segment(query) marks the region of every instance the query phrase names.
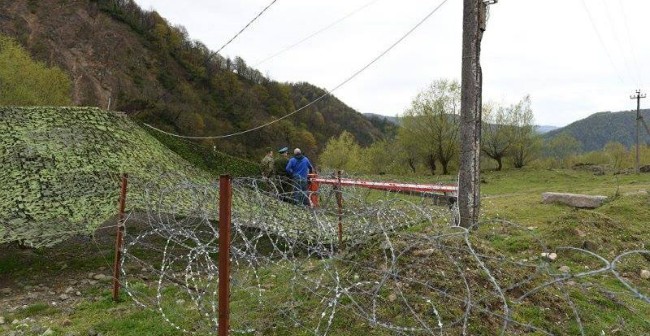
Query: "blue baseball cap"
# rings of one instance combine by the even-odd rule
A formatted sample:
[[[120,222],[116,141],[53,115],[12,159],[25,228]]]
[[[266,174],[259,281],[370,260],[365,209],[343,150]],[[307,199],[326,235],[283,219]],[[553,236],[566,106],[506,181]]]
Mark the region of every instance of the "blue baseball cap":
[[[280,149],[277,151],[282,154],[288,152],[288,147],[284,147]]]

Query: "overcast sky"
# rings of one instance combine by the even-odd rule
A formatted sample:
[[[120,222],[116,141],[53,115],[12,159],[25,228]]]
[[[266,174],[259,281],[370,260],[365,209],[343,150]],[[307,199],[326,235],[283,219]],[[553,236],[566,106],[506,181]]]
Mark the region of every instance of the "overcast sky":
[[[509,106],[530,93],[537,124],[563,126],[597,112],[636,109],[636,102],[629,98],[636,89],[647,90],[650,76],[650,66],[642,62],[650,58],[646,21],[650,8],[649,0],[501,0],[491,7],[487,30],[482,43],[482,63],[484,78],[484,100]],[[265,13],[220,53],[225,57],[240,56],[251,66],[277,81],[299,82],[306,81],[326,89],[332,89],[380,54],[440,4],[444,0],[277,0]],[[369,112],[392,116],[403,113],[417,93],[434,80],[444,78],[460,80],[461,64],[462,0],[448,0],[439,10],[398,46],[353,80],[334,92],[335,96],[359,112]],[[191,38],[201,41],[215,52],[221,47],[273,0],[135,0],[143,9],[157,11],[172,24],[185,26]],[[304,42],[269,59],[273,55],[338,21],[339,22]],[[642,108],[650,103],[642,99]]]

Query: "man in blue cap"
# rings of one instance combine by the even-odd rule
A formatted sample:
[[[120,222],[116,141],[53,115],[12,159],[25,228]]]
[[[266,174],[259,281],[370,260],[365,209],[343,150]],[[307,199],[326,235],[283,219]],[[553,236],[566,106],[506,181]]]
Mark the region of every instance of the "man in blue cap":
[[[312,172],[314,169],[311,163],[307,157],[303,155],[300,149],[296,148],[294,151],[294,155],[287,164],[286,171],[291,177],[294,185],[294,202],[299,205],[308,205],[307,190],[308,174]]]

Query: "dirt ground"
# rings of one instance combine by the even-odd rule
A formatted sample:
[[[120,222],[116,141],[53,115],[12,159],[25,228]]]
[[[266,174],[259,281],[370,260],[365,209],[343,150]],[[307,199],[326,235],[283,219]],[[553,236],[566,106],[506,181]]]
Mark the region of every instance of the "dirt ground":
[[[73,315],[76,306],[83,302],[104,300],[112,288],[113,266],[115,238],[114,222],[97,230],[93,236],[78,236],[49,248],[34,249],[20,246],[14,243],[0,245],[0,335],[54,335],[48,326],[64,325],[70,321],[52,321],[44,314],[36,314],[37,311],[51,310],[61,312],[65,315]],[[98,335],[90,330],[89,334]]]

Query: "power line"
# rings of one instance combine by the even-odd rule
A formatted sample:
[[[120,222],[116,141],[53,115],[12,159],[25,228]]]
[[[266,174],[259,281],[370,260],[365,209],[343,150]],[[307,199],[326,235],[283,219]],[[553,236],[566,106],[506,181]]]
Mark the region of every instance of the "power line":
[[[214,53],[218,53],[221,51],[233,41],[255,21],[268,9],[278,0],[274,0],[268,5],[250,21],[236,34],[228,41],[221,47]]]
[[[309,35],[295,43],[286,47],[283,49],[273,54],[254,64],[253,67],[257,67],[262,64],[291,49],[303,43],[335,26],[341,22],[363,10],[380,0],[373,0],[360,7],[349,13],[343,17],[335,21],[323,28]]]
[[[625,83],[618,69],[615,64],[611,55],[603,39],[593,18],[591,13],[588,8],[585,0],[582,0],[582,3],[594,30],[607,56],[620,82],[624,85]]]
[[[631,69],[631,67],[626,57],[625,56],[624,49],[620,40],[611,15],[610,10],[607,4],[607,0],[602,0],[605,10],[607,20],[612,31],[612,35],[621,53],[623,59],[623,63],[629,77],[632,81],[636,81],[638,86],[638,80],[635,80],[634,72]]]
[[[627,17],[626,11],[623,4],[621,0],[617,0],[623,17],[623,21],[626,29],[626,34],[629,46],[630,46],[633,61],[635,70],[637,70],[637,73],[641,73],[641,66],[638,61],[636,48],[632,42],[631,33],[628,22]],[[639,78],[637,74],[637,86],[641,86],[640,80],[640,76]]]
[[[271,125],[289,117],[307,108],[330,95],[335,91],[349,82],[371,66],[393,49],[424,23],[445,4],[449,0],[444,0],[431,11],[413,27],[381,53],[367,64],[336,86],[314,100],[296,110],[281,117],[253,128],[229,134],[217,136],[184,136],[164,131],[145,123],[146,126],[157,131],[177,138],[194,139],[220,139],[232,137],[252,132]]]

